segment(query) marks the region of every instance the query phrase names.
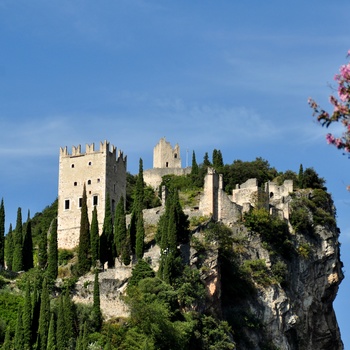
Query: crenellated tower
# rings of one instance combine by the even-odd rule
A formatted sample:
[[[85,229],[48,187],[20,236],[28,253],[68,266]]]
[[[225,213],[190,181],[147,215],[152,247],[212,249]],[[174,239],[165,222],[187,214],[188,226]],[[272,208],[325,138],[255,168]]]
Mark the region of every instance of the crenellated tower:
[[[99,226],[99,232],[101,235],[105,212],[107,193],[109,195],[113,215],[114,209],[121,196],[126,197],[126,180],[127,158],[122,152],[108,142],[100,142],[100,146],[99,150],[95,150],[95,144],[86,145],[85,149],[85,153],[81,153],[81,146],[73,147],[70,155],[66,147],[60,148],[59,167],[58,204],[58,244],[59,248],[71,249],[78,245],[80,226],[81,208],[84,182],[86,186],[88,212],[90,223],[92,218],[92,212],[95,205],[97,209]]]

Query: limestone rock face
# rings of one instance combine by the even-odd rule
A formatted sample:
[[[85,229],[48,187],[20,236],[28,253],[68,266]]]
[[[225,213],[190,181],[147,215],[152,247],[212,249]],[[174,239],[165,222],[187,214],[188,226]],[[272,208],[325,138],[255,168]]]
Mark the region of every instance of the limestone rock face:
[[[336,227],[315,226],[310,236],[293,232],[292,239],[296,252],[289,259],[285,259],[286,275],[283,282],[279,283],[273,280],[265,284],[253,279],[253,288],[246,286],[240,276],[240,272],[228,273],[223,271],[223,267],[226,263],[220,258],[217,250],[217,259],[213,251],[209,254],[201,266],[206,266],[203,280],[206,282],[209,298],[208,310],[215,308],[216,314],[225,318],[234,317],[233,324],[238,324],[234,331],[234,339],[238,338],[236,345],[237,349],[244,350],[252,349],[315,350],[340,350],[344,348],[332,304],[337,294],[338,288],[343,278],[342,265],[340,258],[338,237],[340,233]],[[233,250],[236,254],[238,264],[243,268],[248,262],[263,261],[266,266],[266,274],[271,277],[275,258],[274,253],[266,249],[266,245],[256,233],[252,233],[243,227],[236,227],[232,230],[241,238],[233,243]],[[191,260],[193,264],[197,263],[196,257],[198,253],[194,251]],[[300,247],[306,247],[309,249],[306,254]]]

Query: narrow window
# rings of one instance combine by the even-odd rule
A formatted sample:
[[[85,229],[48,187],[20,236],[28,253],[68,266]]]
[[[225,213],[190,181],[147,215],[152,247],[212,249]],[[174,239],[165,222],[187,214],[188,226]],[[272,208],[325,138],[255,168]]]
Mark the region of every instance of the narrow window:
[[[166,162],[166,169],[168,166],[168,162]]]
[[[74,164],[71,164],[71,168],[74,168]]]
[[[69,210],[70,208],[70,200],[66,199],[68,200],[65,200],[65,210]]]
[[[83,207],[82,206],[82,198],[79,198],[79,208]]]
[[[91,185],[91,180],[88,180],[87,184],[90,185]]]
[[[97,181],[97,183],[100,183],[100,178],[98,178]]]
[[[77,182],[74,182],[74,186],[77,186]]]
[[[174,156],[175,160],[177,157],[177,153],[175,153]]]
[[[88,161],[88,165],[91,166],[92,164],[91,160],[89,163]]]
[[[93,197],[93,205],[96,206],[98,205],[98,196],[96,195],[94,196]]]

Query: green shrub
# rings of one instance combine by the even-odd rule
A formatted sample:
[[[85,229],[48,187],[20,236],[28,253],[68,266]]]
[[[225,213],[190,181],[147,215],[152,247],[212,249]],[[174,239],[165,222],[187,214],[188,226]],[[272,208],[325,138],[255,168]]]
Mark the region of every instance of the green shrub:
[[[264,259],[258,259],[254,260],[248,260],[244,261],[243,266],[243,270],[250,275],[253,280],[258,284],[262,286],[266,286],[270,285],[275,282],[274,281],[266,265],[266,263]]]
[[[70,259],[71,260],[74,256],[74,252],[72,250],[64,249],[59,249],[58,252],[58,264],[61,265],[66,265]]]

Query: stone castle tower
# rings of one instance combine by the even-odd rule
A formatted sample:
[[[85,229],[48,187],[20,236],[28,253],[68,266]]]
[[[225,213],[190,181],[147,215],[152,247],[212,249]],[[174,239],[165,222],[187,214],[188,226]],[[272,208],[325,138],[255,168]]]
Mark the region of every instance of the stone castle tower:
[[[173,149],[170,143],[166,141],[165,137],[163,137],[154,148],[153,155],[153,168],[181,168],[180,148],[178,144],[176,144]]]
[[[60,149],[59,166],[58,209],[58,244],[59,248],[71,249],[77,246],[79,239],[82,197],[84,182],[86,186],[88,214],[91,223],[93,207],[96,206],[97,210],[99,226],[99,232],[101,235],[105,212],[107,194],[109,194],[111,205],[112,213],[121,196],[126,197],[126,177],[127,159],[119,149],[117,155],[117,148],[105,141],[100,143],[100,149],[95,152],[94,144],[86,145],[85,153],[81,153],[81,145],[72,148],[72,154],[68,154],[67,147]]]
[[[177,143],[173,148],[170,143],[163,136],[154,148],[153,151],[153,168],[151,169],[145,170],[143,174],[145,183],[157,190],[162,181],[163,176],[172,174],[177,175],[181,175],[190,174],[191,170],[191,167],[182,168],[180,153],[180,147]]]

